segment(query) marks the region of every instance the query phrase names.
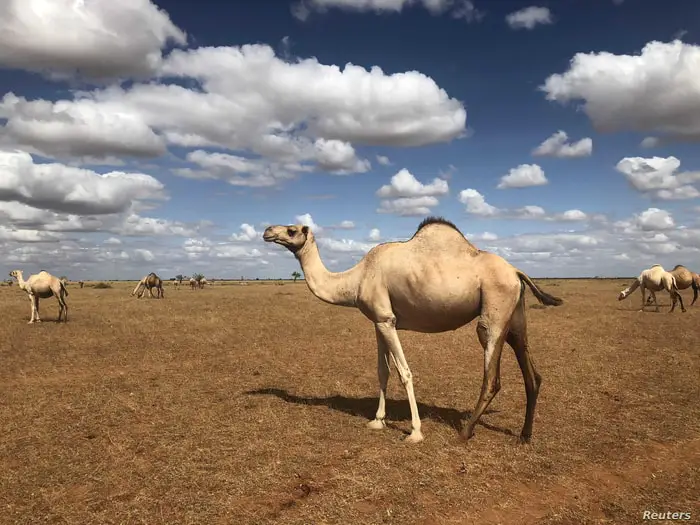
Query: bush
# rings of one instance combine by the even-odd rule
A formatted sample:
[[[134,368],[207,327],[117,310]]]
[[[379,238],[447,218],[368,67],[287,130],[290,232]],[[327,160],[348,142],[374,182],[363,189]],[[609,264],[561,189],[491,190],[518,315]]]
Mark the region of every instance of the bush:
[[[112,287],[111,283],[99,282],[95,284],[94,283],[93,288],[98,289],[111,289]]]

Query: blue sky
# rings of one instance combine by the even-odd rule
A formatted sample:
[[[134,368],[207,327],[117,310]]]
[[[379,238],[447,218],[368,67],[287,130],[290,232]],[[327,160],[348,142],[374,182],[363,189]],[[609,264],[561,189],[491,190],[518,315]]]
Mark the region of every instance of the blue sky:
[[[700,153],[699,3],[684,1],[605,0],[589,1],[327,0],[192,3],[179,0],[11,1],[0,7],[0,236],[3,251],[2,271],[46,269],[73,279],[137,278],[153,270],[165,277],[201,272],[210,277],[286,277],[299,266],[283,248],[261,242],[266,224],[303,222],[315,227],[322,257],[334,271],[350,267],[376,243],[409,237],[427,213],[450,218],[480,248],[495,251],[532,276],[632,276],[651,264],[700,266]]]

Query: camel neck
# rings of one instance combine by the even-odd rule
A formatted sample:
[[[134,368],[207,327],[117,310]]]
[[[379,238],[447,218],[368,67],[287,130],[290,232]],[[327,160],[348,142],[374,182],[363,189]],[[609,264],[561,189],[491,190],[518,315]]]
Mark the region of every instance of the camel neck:
[[[334,273],[329,271],[322,262],[316,243],[312,241],[305,244],[294,256],[299,260],[308,287],[315,296],[325,302],[336,305],[355,307],[361,274],[360,263],[347,271]]]

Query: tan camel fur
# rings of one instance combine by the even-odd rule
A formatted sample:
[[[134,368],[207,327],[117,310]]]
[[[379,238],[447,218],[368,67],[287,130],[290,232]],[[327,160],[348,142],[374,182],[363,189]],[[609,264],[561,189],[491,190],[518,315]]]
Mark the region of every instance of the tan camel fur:
[[[31,302],[31,317],[28,324],[41,321],[39,314],[39,299],[50,298],[48,297],[55,296],[59,304],[59,311],[57,322],[60,322],[63,314],[64,322],[68,321],[68,308],[65,298],[69,295],[65,284],[58,278],[45,271],[41,271],[37,274],[30,275],[26,282],[23,278],[23,274],[21,270],[12,270],[9,275],[17,279],[19,287],[27,293]]]
[[[197,286],[197,280],[193,278],[190,278],[189,282],[190,284],[191,290],[194,290]]]
[[[155,298],[165,298],[163,290],[162,281],[155,273],[152,272],[140,280],[136,287],[131,294],[132,296],[138,293],[137,298],[141,298],[147,289],[151,298],[154,298],[152,290],[155,288],[157,292]]]
[[[661,265],[657,264],[647,269],[643,270],[635,281],[628,287],[620,292],[618,296],[618,300],[623,300],[638,288],[641,288],[641,302],[642,306],[639,312],[644,311],[645,304],[645,291],[650,290],[650,299],[653,298],[656,308],[656,312],[659,312],[659,306],[657,301],[655,292],[665,290],[669,292],[672,302],[672,306],[669,312],[673,312],[679,300],[682,312],[686,312],[681,295],[678,291],[676,280],[673,274],[666,271]]]
[[[208,284],[207,278],[203,277],[199,280],[198,285],[200,289],[203,289],[206,284]]]
[[[412,238],[406,241],[383,243],[371,249],[359,263],[347,271],[336,273],[329,272],[323,264],[311,228],[301,225],[273,225],[264,230],[263,239],[283,246],[292,252],[300,263],[308,287],[315,296],[327,303],[359,309],[375,326],[378,356],[379,402],[375,418],[367,424],[370,429],[385,429],[385,409],[390,357],[407,392],[411,415],[412,430],[406,441],[415,443],[423,440],[411,373],[397,331],[406,330],[427,333],[435,333],[456,330],[479,316],[477,334],[484,351],[484,371],[482,389],[475,408],[461,432],[463,439],[472,437],[476,423],[500,389],[500,360],[504,341],[514,349],[524,379],[526,394],[525,421],[520,434],[520,442],[529,442],[541,379],[529,354],[526,327],[524,289],[526,284],[540,302],[547,305],[561,305],[563,301],[540,290],[529,277],[495,254],[482,252],[470,243],[455,225],[442,218],[428,217],[419,226]]]
[[[693,306],[697,300],[700,289],[700,275],[689,270],[684,265],[676,265],[670,273],[675,277],[677,289],[680,291],[692,288],[693,292],[693,300],[690,305]]]

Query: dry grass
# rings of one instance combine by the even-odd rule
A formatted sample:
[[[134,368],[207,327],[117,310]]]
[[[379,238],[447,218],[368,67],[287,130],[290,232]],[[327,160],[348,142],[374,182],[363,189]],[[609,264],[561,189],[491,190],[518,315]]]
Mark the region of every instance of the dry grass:
[[[164,300],[130,298],[134,283],[113,283],[111,290],[69,285],[69,324],[53,324],[58,308],[53,298],[40,303],[44,324],[28,326],[30,303],[17,287],[0,287],[1,343],[0,392],[0,521],[4,523],[158,524],[341,523],[544,523],[549,524],[640,523],[643,510],[691,511],[697,520],[700,470],[700,356],[700,305],[669,316],[667,295],[661,313],[638,313],[638,293],[620,304],[615,297],[626,281],[542,281],[544,288],[568,301],[561,308],[528,308],[531,349],[543,380],[531,446],[515,445],[524,414],[524,388],[512,351],[503,353],[502,388],[469,444],[460,443],[454,427],[462,412],[474,406],[481,385],[482,353],[472,326],[452,333],[430,335],[402,332],[402,340],[413,372],[426,441],[414,447],[400,441],[411,426],[405,394],[393,369],[389,387],[388,417],[392,427],[380,433],[363,428],[377,407],[375,338],[370,324],[358,311],[323,304],[309,293],[304,284],[220,286],[195,291],[166,284]],[[528,306],[536,303],[528,291]]]

